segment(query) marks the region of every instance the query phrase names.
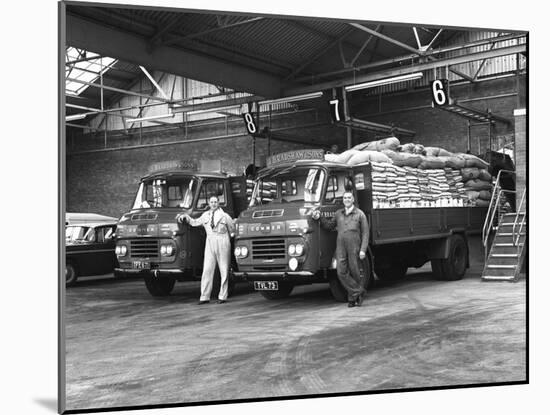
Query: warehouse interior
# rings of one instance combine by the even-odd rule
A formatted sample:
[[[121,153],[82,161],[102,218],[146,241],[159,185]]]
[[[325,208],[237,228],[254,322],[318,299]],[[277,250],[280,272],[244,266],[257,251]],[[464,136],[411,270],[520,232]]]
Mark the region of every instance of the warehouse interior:
[[[527,217],[529,33],[525,31],[254,14],[244,13],[60,2],[60,79],[65,88],[61,95],[61,216],[90,211],[111,218],[112,255],[118,262],[104,275],[86,275],[60,288],[64,310],[61,369],[60,407],[78,410],[173,404],[213,403],[415,389],[527,383]],[[246,229],[296,221],[286,204],[287,216],[271,221],[277,207],[266,207],[267,218],[254,216],[253,191],[264,195],[256,172],[282,153],[322,149],[320,162],[363,143],[376,143],[386,138],[421,147],[442,149],[454,155],[479,157],[490,199],[481,204],[383,206],[371,200],[370,224],[378,224],[383,212],[393,210],[410,222],[389,219],[391,231],[411,238],[404,244],[383,243],[376,260],[397,258],[399,249],[419,263],[405,263],[402,275],[388,279],[373,265],[365,303],[351,314],[334,295],[326,267],[322,270],[329,287],[297,282],[293,295],[270,298],[249,277],[235,285],[226,305],[197,306],[201,272],[186,280],[171,277],[171,287],[158,295],[146,284],[164,271],[138,268],[158,252],[136,258],[122,275],[120,243],[135,217],[147,224],[134,225],[135,239],[154,240],[148,224],[157,221],[174,240],[190,234],[174,211],[198,207],[199,194],[189,206],[171,204],[168,218],[157,205],[137,205],[140,180],[160,177],[151,166],[194,165],[220,171],[206,173],[229,180],[223,173],[244,179],[244,209],[235,211],[235,223]],[[416,241],[411,219],[416,213],[433,227],[439,246],[427,237]],[[452,263],[451,258],[464,258],[461,278],[439,278],[448,271],[437,264]],[[203,247],[189,236],[190,248],[173,255],[179,260],[196,259]],[[448,211],[459,211],[467,224],[456,233],[447,226]],[[313,224],[313,210],[295,194],[300,220]],[[71,263],[69,238],[60,251],[60,269]],[[309,257],[329,259],[336,273],[334,253],[321,247]],[[470,164],[454,169],[426,168],[459,176]],[[231,264],[231,276],[245,272],[237,260]],[[372,225],[369,245],[383,238]],[[491,249],[496,239],[507,238],[501,251]],[[512,185],[498,173],[512,169]],[[464,237],[463,250],[450,243]],[[238,230],[231,243],[244,239]],[[410,186],[402,165],[404,186]],[[282,256],[288,254],[283,239]]]
[[[67,211],[92,211],[118,217],[131,205],[137,183],[151,163],[177,158],[221,159],[224,171],[240,175],[250,163],[261,166],[267,155],[298,148],[329,148],[336,143],[341,151],[354,145],[393,134],[402,141],[439,146],[450,150],[483,154],[489,149],[508,153],[516,163],[519,189],[525,181],[525,112],[518,111],[526,107],[527,39],[526,32],[445,28],[363,22],[346,22],[306,18],[261,16],[225,13],[111,7],[67,4],[66,41],[66,97]],[[447,78],[452,105],[433,108],[430,82]],[[350,120],[344,123],[331,120],[328,100],[346,95]],[[347,86],[419,73],[421,77],[346,92]],[[241,113],[243,103],[258,115],[258,134],[248,134]]]

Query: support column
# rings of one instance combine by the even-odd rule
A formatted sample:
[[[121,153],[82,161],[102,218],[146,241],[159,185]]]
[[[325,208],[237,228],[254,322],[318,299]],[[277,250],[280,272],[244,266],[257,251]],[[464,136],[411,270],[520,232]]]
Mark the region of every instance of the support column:
[[[515,150],[514,159],[516,171],[516,205],[519,209],[519,205],[524,190],[526,187],[527,161],[527,154],[526,149],[527,145],[526,122],[526,109],[518,109],[514,111],[515,127]]]

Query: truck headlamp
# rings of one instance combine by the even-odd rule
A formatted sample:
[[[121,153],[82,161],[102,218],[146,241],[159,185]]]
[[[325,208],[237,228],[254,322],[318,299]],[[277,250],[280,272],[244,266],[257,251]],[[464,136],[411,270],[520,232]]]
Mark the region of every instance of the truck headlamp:
[[[295,248],[295,252],[297,256],[301,256],[303,254],[304,250],[304,245],[302,244],[296,244]]]
[[[115,254],[118,256],[125,256],[127,253],[127,249],[126,245],[117,245],[115,248]]]
[[[296,252],[296,246],[294,244],[290,244],[292,245],[289,245],[288,249],[288,253],[290,256],[294,256]]]
[[[160,247],[160,252],[161,256],[170,256],[174,255],[175,250],[173,245],[171,244],[162,244]]]
[[[244,258],[248,256],[248,248],[245,246],[237,246],[234,251],[234,253],[235,257],[240,258]]]

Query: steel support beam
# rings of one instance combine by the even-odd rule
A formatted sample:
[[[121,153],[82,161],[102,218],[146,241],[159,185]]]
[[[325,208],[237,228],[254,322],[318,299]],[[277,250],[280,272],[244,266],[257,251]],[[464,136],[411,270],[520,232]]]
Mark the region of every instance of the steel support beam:
[[[150,68],[192,79],[214,84],[222,85],[236,90],[249,92],[270,98],[279,97],[281,92],[282,85],[280,79],[264,72],[212,57],[179,48],[164,46],[160,46],[150,53],[147,52],[148,39],[106,26],[69,14],[67,14],[67,44],[72,46],[140,65]]]
[[[351,68],[342,69],[313,75],[318,79],[324,77],[343,74],[349,72],[353,72],[394,64],[405,61],[410,61],[411,59],[418,58],[418,54],[413,54],[403,55],[370,63]],[[496,41],[498,42],[521,38],[525,37],[525,34],[515,34],[504,36],[485,39],[454,46],[429,50],[425,51],[425,56],[432,56],[454,51],[462,50],[470,48],[494,43]],[[311,82],[311,76],[296,79],[297,82]],[[431,43],[435,40],[434,38]]]
[[[432,62],[420,63],[406,67],[394,68],[364,75],[357,76],[344,79],[321,83],[300,87],[289,87],[283,91],[283,96],[289,96],[302,94],[339,87],[377,80],[411,73],[415,72],[431,70],[436,68],[493,58],[524,52],[526,49],[526,45],[519,45],[515,46],[507,47],[492,50],[441,59]]]
[[[364,31],[373,35],[381,39],[393,44],[410,51],[417,55],[423,56],[423,52],[399,41],[388,36],[382,34],[374,30],[360,24],[356,23],[348,23],[352,26],[360,30]]]
[[[350,62],[350,66],[352,67],[356,64],[355,63],[364,50],[372,40],[375,36],[371,34],[366,40],[354,57]],[[376,32],[378,32],[382,26],[378,25],[375,29]]]

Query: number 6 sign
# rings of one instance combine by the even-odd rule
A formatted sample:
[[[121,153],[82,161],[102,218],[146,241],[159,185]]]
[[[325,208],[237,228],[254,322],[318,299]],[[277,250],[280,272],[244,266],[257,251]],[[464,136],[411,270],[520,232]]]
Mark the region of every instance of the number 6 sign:
[[[435,80],[431,82],[432,104],[434,106],[445,106],[449,104],[448,87],[448,79],[443,79],[441,80]]]

